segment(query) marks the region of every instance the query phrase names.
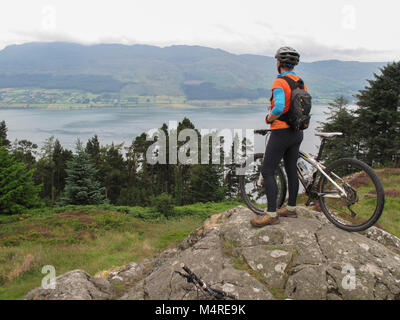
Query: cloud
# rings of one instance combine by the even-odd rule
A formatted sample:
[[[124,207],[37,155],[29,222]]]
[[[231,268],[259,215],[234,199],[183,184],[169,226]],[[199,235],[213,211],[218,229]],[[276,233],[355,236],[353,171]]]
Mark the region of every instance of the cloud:
[[[69,34],[61,32],[50,31],[38,30],[29,31],[21,30],[9,30],[16,38],[15,42],[23,43],[28,42],[69,42],[82,43],[82,41],[77,37],[72,36]]]
[[[70,42],[88,45],[104,43],[118,43],[127,45],[140,44],[156,45],[162,47],[173,45],[198,45],[221,49],[236,54],[256,54],[268,56],[274,56],[276,51],[279,47],[288,45],[295,48],[300,52],[302,61],[312,62],[313,61],[337,59],[337,60],[368,61],[391,61],[400,54],[394,50],[371,50],[363,47],[353,48],[348,48],[338,45],[327,45],[309,36],[297,34],[284,34],[279,32],[271,25],[265,22],[256,22],[257,27],[252,35],[245,31],[240,31],[231,26],[215,24],[213,27],[215,31],[214,37],[205,37],[189,39],[168,39],[157,41],[144,41],[124,35],[105,35],[96,39],[86,40],[67,33],[50,31],[38,30],[31,31],[17,30],[10,31],[17,37],[14,41],[9,41],[1,43],[3,47],[12,43],[39,42]]]
[[[305,37],[300,37],[294,42],[296,46],[301,53],[304,61],[330,60],[333,59],[350,61],[388,61],[397,54],[394,50],[373,50],[361,47],[352,48],[348,48],[338,45],[327,45],[319,42],[309,37],[303,36]]]
[[[256,21],[251,29],[251,33],[245,30],[231,26],[221,25],[214,25],[215,28],[221,32],[220,40],[209,41],[207,38],[201,44],[220,48],[233,53],[242,54],[247,53],[274,56],[278,48],[282,46],[291,46],[297,49],[301,54],[302,60],[307,62],[323,60],[330,60],[335,59],[339,60],[366,61],[387,61],[391,60],[395,57],[399,56],[399,52],[395,50],[373,50],[362,47],[350,48],[338,44],[334,45],[328,45],[309,35],[297,33],[293,30],[289,33],[276,28],[271,23],[264,21]]]
[[[301,54],[302,60],[307,62],[323,60],[330,60],[335,59],[339,60],[366,61],[387,61],[392,60],[400,55],[400,51],[392,50],[374,50],[361,47],[349,48],[339,44],[333,45],[328,45],[308,35],[298,34],[294,33],[286,34],[276,30],[272,25],[266,22],[257,22],[258,30],[252,34],[238,32],[238,37],[240,34],[240,41],[232,41],[228,43],[221,41],[219,43],[222,48],[235,53],[250,53],[270,56],[274,56],[277,49],[283,46],[291,46],[297,49]],[[219,29],[235,32],[225,27]]]

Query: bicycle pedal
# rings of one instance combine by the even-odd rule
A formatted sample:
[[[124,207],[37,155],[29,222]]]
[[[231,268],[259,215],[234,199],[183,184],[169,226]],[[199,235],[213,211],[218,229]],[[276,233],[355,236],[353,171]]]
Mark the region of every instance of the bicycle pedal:
[[[313,201],[309,198],[305,204],[306,206],[310,206],[315,204],[314,201]]]

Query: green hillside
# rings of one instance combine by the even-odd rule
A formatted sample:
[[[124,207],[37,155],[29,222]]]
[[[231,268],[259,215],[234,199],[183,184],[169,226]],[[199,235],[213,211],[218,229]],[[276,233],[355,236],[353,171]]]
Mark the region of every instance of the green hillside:
[[[77,268],[85,269],[92,274],[134,261],[140,261],[146,258],[150,258],[168,248],[177,246],[188,234],[201,225],[204,220],[213,214],[227,210],[237,206],[239,202],[224,202],[220,203],[201,203],[174,208],[175,216],[166,220],[155,208],[147,207],[77,206],[38,209],[21,215],[5,216],[0,215],[0,300],[9,299],[20,299],[30,290],[40,285],[43,277],[41,270],[44,265],[53,265],[58,275]]]
[[[273,80],[276,75],[275,59],[271,57],[247,54],[241,55],[232,54],[223,50],[197,46],[172,46],[163,48],[146,45],[138,45],[104,44],[88,46],[71,43],[31,43],[20,45],[11,45],[0,51],[0,106],[8,105],[6,101],[1,100],[1,96],[6,88],[22,89],[39,88],[46,90],[62,89],[67,96],[72,89],[97,94],[109,93],[114,94],[113,99],[135,100],[138,96],[160,96],[183,97],[188,100],[249,99],[267,98]],[[302,76],[312,93],[315,100],[327,100],[342,95],[352,100],[352,96],[366,85],[366,79],[370,78],[386,63],[380,62],[349,62],[334,60],[307,63],[303,61],[296,70]],[[33,99],[30,104],[38,103]]]

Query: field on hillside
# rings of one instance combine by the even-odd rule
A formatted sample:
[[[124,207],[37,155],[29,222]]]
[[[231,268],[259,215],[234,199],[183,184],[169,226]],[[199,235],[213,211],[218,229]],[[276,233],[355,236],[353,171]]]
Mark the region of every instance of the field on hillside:
[[[156,254],[170,247],[174,247],[211,215],[238,206],[238,202],[198,204],[176,207],[174,217],[167,219],[162,216],[152,208],[132,207],[92,206],[72,206],[49,209],[33,210],[25,214],[9,216],[0,216],[0,300],[9,299],[20,299],[30,290],[41,285],[42,278],[47,274],[41,274],[42,266],[51,265],[55,267],[57,276],[74,269],[83,269],[93,275],[98,272],[117,266],[139,261],[145,258],[150,258]]]
[[[184,96],[151,96],[132,94],[128,92],[117,92],[95,93],[86,92],[81,90],[51,89],[42,89],[24,88],[18,89],[9,88],[5,89],[0,89],[0,107],[9,108],[34,108],[65,109],[76,108],[81,109],[99,107],[131,107],[155,105],[158,106],[178,106],[185,105],[189,107],[190,105]]]
[[[139,95],[128,91],[99,93],[92,93],[80,90],[72,89],[50,89],[28,88],[6,88],[0,90],[0,108],[26,108],[35,109],[35,108],[60,110],[111,107],[141,107],[152,106],[183,107],[187,108],[194,107],[221,106],[265,105],[268,97],[253,99],[244,98],[240,99],[200,100],[189,100],[184,96],[152,95]],[[329,99],[313,99],[314,103],[326,103],[332,101]]]

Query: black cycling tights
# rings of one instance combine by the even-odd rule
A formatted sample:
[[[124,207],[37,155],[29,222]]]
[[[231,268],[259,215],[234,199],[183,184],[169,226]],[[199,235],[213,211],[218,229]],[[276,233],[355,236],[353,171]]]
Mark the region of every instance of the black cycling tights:
[[[286,129],[280,129],[272,130],[269,139],[266,149],[262,169],[262,174],[264,178],[264,183],[268,204],[268,212],[276,212],[278,189],[274,174],[282,158],[284,159],[284,164],[288,179],[289,198],[288,203],[289,206],[296,206],[296,202],[299,186],[299,182],[297,174],[297,162],[299,154],[299,148],[303,138],[303,131],[296,131],[290,128]]]

